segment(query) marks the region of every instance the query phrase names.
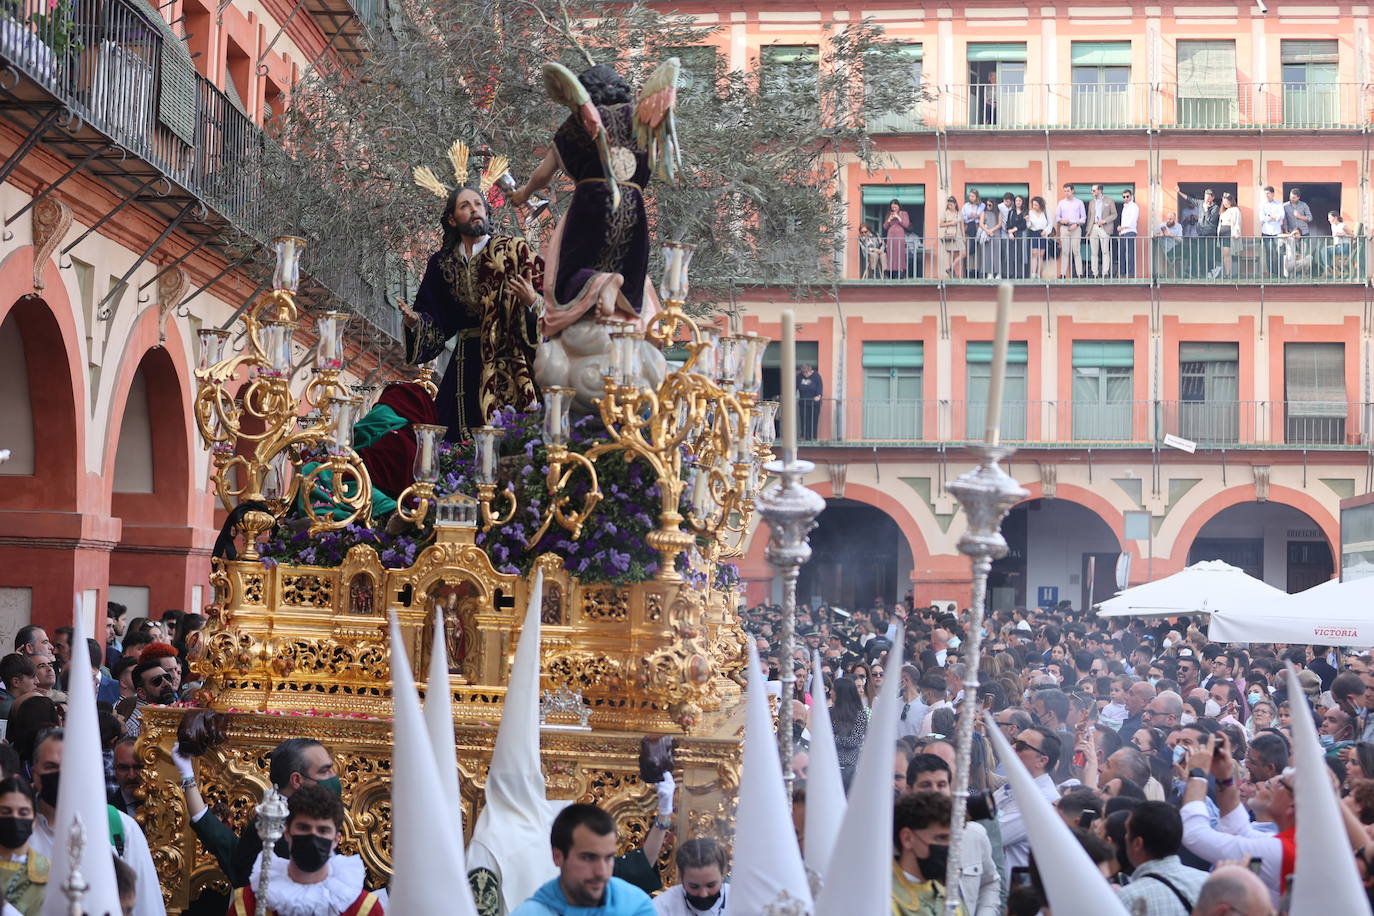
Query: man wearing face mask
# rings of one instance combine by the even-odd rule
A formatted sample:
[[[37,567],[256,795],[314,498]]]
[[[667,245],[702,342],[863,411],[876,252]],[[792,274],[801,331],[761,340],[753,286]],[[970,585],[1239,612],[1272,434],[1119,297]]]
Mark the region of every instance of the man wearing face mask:
[[[1000,889],[1000,877],[987,831],[982,824],[968,820],[965,825],[963,848],[964,865],[960,882],[960,893],[965,912],[971,916],[997,916],[1001,912]],[[911,793],[932,793],[952,799],[951,772],[949,764],[942,758],[930,753],[921,753],[913,757],[907,769],[907,787]],[[899,867],[906,872],[906,866],[900,864],[902,849],[898,845]],[[937,880],[943,880],[944,871],[931,875]]]
[[[385,916],[379,897],[364,887],[366,871],[360,857],[339,855],[335,849],[344,817],[343,805],[338,795],[320,786],[307,786],[293,793],[289,800],[285,838],[289,844],[289,859],[263,855],[253,867],[251,884],[236,889],[226,916],[252,916],[257,912],[254,889],[259,886],[261,869],[270,868],[266,900],[267,913],[271,916]]]
[[[181,786],[186,800],[192,828],[205,847],[216,859],[234,887],[246,885],[262,847],[253,818],[247,822],[241,834],[237,836],[207,808],[198,788],[193,759],[183,756],[174,745],[171,758],[181,776]],[[319,741],[306,738],[292,738],[280,743],[271,753],[269,775],[272,783],[279,793],[289,799],[299,789],[318,786],[338,797],[341,792],[340,782],[330,753]],[[276,856],[285,859],[289,854],[289,842],[284,838],[275,845]]]
[[[895,851],[892,882],[892,916],[921,916],[925,914],[942,912],[945,904],[945,889],[943,883],[947,869],[952,804],[948,796],[932,792],[912,792],[896,801],[893,814],[893,835]]]
[[[62,728],[51,728],[39,733],[35,742],[33,769],[33,784],[37,797],[37,813],[29,843],[31,850],[51,860],[54,848],[53,823],[60,793],[64,735]],[[118,858],[131,868],[136,875],[137,899],[133,912],[134,916],[165,916],[165,909],[158,877],[145,836],[137,822],[130,816],[111,808],[110,822],[108,826],[110,844]],[[88,844],[88,854],[97,848]]]

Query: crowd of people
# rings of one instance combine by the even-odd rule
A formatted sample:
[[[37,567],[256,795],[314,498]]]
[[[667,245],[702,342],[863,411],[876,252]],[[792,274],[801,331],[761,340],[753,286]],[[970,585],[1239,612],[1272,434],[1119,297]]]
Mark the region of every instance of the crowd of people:
[[[1176,188],[1178,208],[1165,210],[1162,218],[1147,226],[1132,188],[1124,188],[1114,199],[1101,184],[1093,184],[1085,201],[1073,183],[1065,183],[1059,200],[1048,204],[1043,197],[1006,192],[987,198],[971,188],[964,203],[947,196],[938,217],[935,245],[911,232],[911,218],[899,201],[891,201],[877,234],[869,224],[860,225],[858,241],[861,279],[905,279],[928,276],[950,279],[1086,279],[1143,277],[1145,264],[1153,261],[1153,276],[1169,279],[1233,279],[1352,276],[1360,268],[1353,252],[1358,229],[1336,209],[1316,216],[1298,188],[1290,188],[1287,200],[1276,199],[1274,188],[1266,185],[1253,217],[1254,231],[1246,232],[1246,217],[1233,192],[1205,189],[1197,199]],[[1330,233],[1312,231],[1324,219]]]
[[[1105,620],[1063,604],[1052,609],[1019,608],[990,614],[983,631],[978,704],[992,724],[976,723],[957,893],[966,916],[1033,916],[1049,906],[1023,809],[987,727],[998,728],[1016,758],[1133,915],[1271,916],[1286,911],[1298,851],[1293,735],[1299,704],[1311,710],[1344,824],[1343,842],[1374,901],[1374,662],[1367,653],[1326,646],[1218,646],[1193,619]],[[846,792],[857,791],[859,757],[875,728],[873,715],[884,681],[898,678],[892,781],[891,867],[893,916],[943,913],[956,775],[955,733],[968,665],[963,617],[954,606],[915,607],[908,601],[861,610],[800,607],[791,658],[783,654],[781,610],[765,604],[743,610],[743,622],[769,679],[780,683],[788,665],[794,678],[793,818],[802,845],[815,716],[825,715]],[[329,748],[309,738],[290,738],[270,753],[268,777],[289,805],[286,835],[266,857],[252,821],[237,834],[204,803],[192,760],[173,750],[192,830],[229,878],[230,897],[204,896],[191,912],[250,914],[263,867],[270,869],[269,913],[381,916],[386,893],[367,889],[362,861],[337,851],[344,820],[340,783]],[[13,653],[0,660],[7,728],[0,750],[0,886],[6,915],[42,913],[62,771],[63,728],[73,646],[70,631],[28,626],[17,633]],[[682,837],[673,848],[676,882],[665,889],[652,866],[673,826],[675,786],[669,768],[658,787],[658,816],[644,845],[621,857],[616,819],[595,805],[571,804],[554,820],[548,852],[558,872],[524,902],[490,911],[530,916],[568,912],[690,915],[730,913],[730,860],[726,845],[706,837]],[[136,820],[141,765],[133,749],[145,705],[178,703],[194,689],[185,666],[187,642],[204,623],[191,615],[127,623],[116,605],[106,647],[86,641],[105,757],[111,844],[126,912],[146,916],[165,912],[151,852]],[[902,663],[893,671],[887,663],[900,639]],[[1291,691],[1284,671],[1292,665],[1298,690]]]
[[[1051,609],[1019,608],[991,614],[983,629],[979,698],[1046,799],[1050,800],[1134,914],[1284,913],[1296,852],[1291,710],[1300,703],[1312,708],[1354,857],[1367,889],[1374,890],[1374,669],[1369,653],[1326,646],[1230,646],[1211,643],[1195,620],[1105,620],[1063,604]],[[908,601],[849,612],[828,606],[798,609],[794,655],[786,660],[780,651],[781,611],[766,604],[747,609],[745,624],[772,678],[793,666],[796,773],[806,774],[812,705],[820,677],[847,791],[881,683],[900,677],[898,737],[894,752],[893,914],[942,912],[945,874],[942,844],[948,840],[956,715],[967,671],[966,638],[954,606],[915,607]],[[1020,808],[1006,781],[1006,768],[979,722],[968,776],[971,788],[963,905],[970,916],[1038,914],[1046,905]],[[1295,665],[1302,695],[1290,695],[1283,678],[1286,664]],[[886,662],[900,633],[906,662],[894,672]],[[805,778],[799,781],[795,803],[805,805]],[[1258,881],[1266,892],[1262,901],[1253,900]]]

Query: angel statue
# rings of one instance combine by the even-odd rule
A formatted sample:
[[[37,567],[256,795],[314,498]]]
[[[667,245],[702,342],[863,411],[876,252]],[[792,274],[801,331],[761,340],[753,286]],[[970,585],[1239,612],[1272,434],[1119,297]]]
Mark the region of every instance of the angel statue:
[[[489,423],[494,412],[509,405],[522,409],[538,403],[532,368],[539,337],[535,318],[541,306],[538,290],[543,283],[542,261],[523,238],[490,235],[487,194],[506,175],[507,158],[493,155],[473,186],[469,183],[467,146],[458,140],[447,153],[457,185],[449,187],[426,165],[414,169],[415,184],[443,199],[441,249],[430,257],[413,307],[397,302],[404,318],[407,361],[413,364],[430,361],[442,352],[448,340],[456,336],[458,341],[435,400],[439,423],[446,426],[449,441],[461,439],[467,430]]]
[[[598,317],[620,316],[644,327],[658,310],[657,296],[647,277],[649,238],[643,191],[654,171],[673,182],[680,157],[675,131],[674,110],[679,61],[671,57],[657,68],[636,96],[626,81],[610,67],[595,64],[577,76],[555,62],[543,66],[544,87],[552,99],[573,112],[554,133],[553,145],[527,183],[512,195],[512,204],[523,205],[532,194],[548,186],[561,168],[576,184],[572,201],[544,248],[546,305],[540,328],[547,338],[536,355],[535,374],[540,386],[569,386],[577,392],[575,407],[584,413],[594,411],[592,400],[601,394],[601,371],[611,347],[609,335],[595,323]],[[641,354],[641,384],[657,387],[667,370],[662,354],[646,341]]]

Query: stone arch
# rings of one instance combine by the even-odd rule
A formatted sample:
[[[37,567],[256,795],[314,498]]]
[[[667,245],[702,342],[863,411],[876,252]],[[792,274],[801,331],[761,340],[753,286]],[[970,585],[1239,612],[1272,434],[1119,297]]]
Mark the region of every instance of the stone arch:
[[[210,511],[194,482],[196,435],[191,415],[193,382],[176,325],[166,327],[166,344],[159,344],[159,311],[149,307],[136,319],[127,339],[112,383],[102,461],[102,499],[109,513],[120,520],[120,535],[111,556],[110,581],[112,598],[156,616],[168,609],[199,611],[208,597],[208,546],[214,534],[206,525]],[[120,446],[128,421],[146,408],[147,422],[145,446],[152,462],[150,487],[118,490]],[[132,403],[134,396],[146,397],[146,406]]]
[[[74,512],[83,509],[83,453],[85,402],[83,360],[78,342],[79,336],[56,266],[49,265],[46,278],[48,296],[40,297],[32,293],[32,249],[26,248],[11,254],[0,267],[0,326],[15,322],[22,345],[28,392],[28,414],[32,418],[33,474],[20,476],[0,473],[0,510]]]
[[[1283,486],[1271,486],[1269,499],[1262,502],[1255,499],[1253,486],[1238,485],[1211,496],[1191,512],[1177,534],[1169,559],[1171,568],[1180,569],[1187,565],[1194,546],[1206,527],[1228,511],[1241,507],[1281,507],[1306,517],[1320,533],[1320,540],[1330,552],[1332,571],[1339,568],[1340,547],[1339,522],[1334,514],[1308,493]],[[1288,587],[1287,577],[1280,577],[1266,564],[1263,577],[1278,588]],[[1265,553],[1269,552],[1268,540],[1262,527],[1254,527],[1260,534],[1259,540]]]
[[[1123,550],[1120,512],[1104,499],[1080,487],[1059,487],[1054,498],[1043,497],[1043,487],[1039,483],[1025,486],[1031,494],[1011,509],[1001,528],[1008,545],[1008,554],[994,562],[989,580],[989,606],[999,610],[1069,600],[1076,609],[1114,594],[1114,575],[1118,556]]]

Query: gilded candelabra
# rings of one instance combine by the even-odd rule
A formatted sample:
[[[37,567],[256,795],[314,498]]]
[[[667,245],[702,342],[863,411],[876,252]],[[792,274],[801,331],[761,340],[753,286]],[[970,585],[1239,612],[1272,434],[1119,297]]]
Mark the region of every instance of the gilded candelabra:
[[[642,332],[635,322],[602,318],[612,344],[602,371],[603,394],[596,402],[608,439],[581,453],[568,449],[572,389],[548,386],[544,390],[544,437],[549,463],[546,485],[551,500],[529,544],[535,544],[555,521],[577,536],[602,497],[595,463],[601,455],[619,451],[629,460],[643,460],[657,477],[660,525],[645,538],[661,558],[656,578],[663,582],[681,581],[675,559],[703,538],[726,556],[737,555],[754,511],[762,465],[772,458],[774,402],[758,403],[763,358],[769,340],[754,333],[724,337],[718,327],[699,324],[684,311],[692,246],[670,241],[664,247],[663,308]],[[517,510],[513,493],[503,491],[510,504],[503,514],[491,509],[496,498],[494,431],[476,431],[477,461],[484,528],[509,521]],[[678,343],[687,353],[684,363],[654,388],[641,384],[641,348],[645,339],[662,348]],[[585,470],[591,482],[578,507],[567,490],[577,470]],[[690,485],[691,497],[684,517],[683,494]]]
[[[244,559],[257,559],[257,539],[288,511],[298,495],[310,519],[311,534],[370,519],[371,483],[365,465],[350,445],[361,402],[347,395],[339,383],[348,315],[329,311],[316,316],[317,343],[313,374],[300,393],[292,391],[293,343],[300,319],[295,300],[305,240],[284,236],[275,240],[276,261],[271,290],[242,313],[244,349],[225,358],[230,332],[224,329],[201,330],[195,418],[203,440],[212,449],[215,487],[226,510],[243,509],[238,525],[245,537]]]

